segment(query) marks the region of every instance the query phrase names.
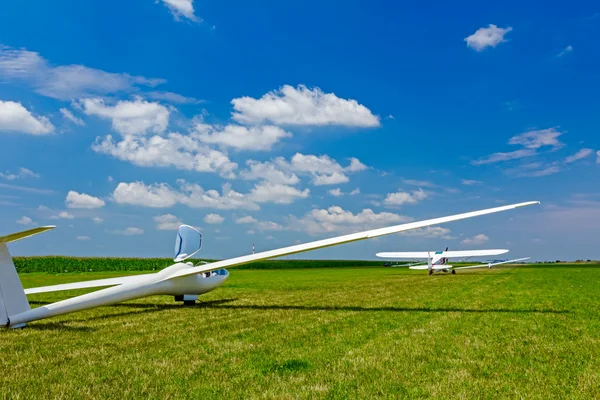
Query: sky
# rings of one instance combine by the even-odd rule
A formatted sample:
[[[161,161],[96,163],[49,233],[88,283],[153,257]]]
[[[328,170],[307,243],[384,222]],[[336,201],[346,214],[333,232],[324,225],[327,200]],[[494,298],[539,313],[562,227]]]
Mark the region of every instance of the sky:
[[[0,235],[52,223],[58,229],[11,245],[14,255],[39,255],[170,257],[178,224],[196,225],[203,233],[202,257],[225,258],[261,251],[357,231],[530,200],[540,200],[542,205],[302,254],[299,258],[371,259],[380,251],[507,248],[510,256],[547,260],[600,259],[600,150],[600,7],[593,1],[553,2],[437,2],[345,1],[234,2],[205,0],[109,1],[98,2],[58,1],[7,2],[0,13]]]

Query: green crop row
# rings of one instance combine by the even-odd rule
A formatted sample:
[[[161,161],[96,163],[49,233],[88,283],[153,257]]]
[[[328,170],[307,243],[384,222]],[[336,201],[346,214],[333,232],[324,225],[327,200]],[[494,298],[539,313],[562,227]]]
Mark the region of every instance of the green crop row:
[[[110,258],[88,257],[43,256],[41,257],[14,257],[14,263],[17,271],[21,273],[40,272],[53,273],[76,272],[132,271],[158,271],[172,264],[173,260],[166,258]],[[297,268],[325,268],[371,266],[383,266],[383,261],[324,260],[266,260],[245,265],[235,268],[248,269],[274,269]],[[194,260],[195,265],[201,260]],[[215,260],[202,260],[210,262]]]

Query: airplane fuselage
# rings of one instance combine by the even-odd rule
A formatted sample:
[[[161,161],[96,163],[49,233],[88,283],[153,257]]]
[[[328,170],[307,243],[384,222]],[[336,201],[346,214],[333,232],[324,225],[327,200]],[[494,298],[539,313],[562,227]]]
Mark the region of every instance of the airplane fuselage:
[[[139,281],[130,282],[85,294],[33,309],[11,316],[8,325],[14,327],[20,326],[25,323],[41,319],[96,307],[103,306],[153,295],[169,295],[178,296],[203,294],[211,291],[222,285],[229,276],[229,272],[224,269],[172,279],[169,279],[173,274],[187,268],[193,268],[193,263],[176,263],[154,274],[141,277]]]

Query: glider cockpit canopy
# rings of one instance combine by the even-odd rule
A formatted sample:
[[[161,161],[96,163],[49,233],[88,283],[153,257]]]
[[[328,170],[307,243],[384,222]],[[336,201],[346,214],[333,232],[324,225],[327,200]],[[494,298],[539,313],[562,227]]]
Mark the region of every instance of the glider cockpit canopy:
[[[174,257],[174,262],[181,262],[195,255],[201,249],[202,241],[202,234],[194,227],[187,225],[181,225],[178,229],[176,239]]]

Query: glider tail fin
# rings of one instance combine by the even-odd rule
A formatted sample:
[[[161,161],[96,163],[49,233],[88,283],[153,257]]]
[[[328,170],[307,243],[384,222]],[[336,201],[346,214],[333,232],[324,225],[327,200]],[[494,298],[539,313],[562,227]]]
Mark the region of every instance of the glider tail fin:
[[[31,236],[54,228],[54,226],[45,226],[4,236],[0,236],[0,326],[10,326],[10,316],[29,310],[30,306],[8,249],[7,243]],[[21,326],[12,326],[15,328]]]

